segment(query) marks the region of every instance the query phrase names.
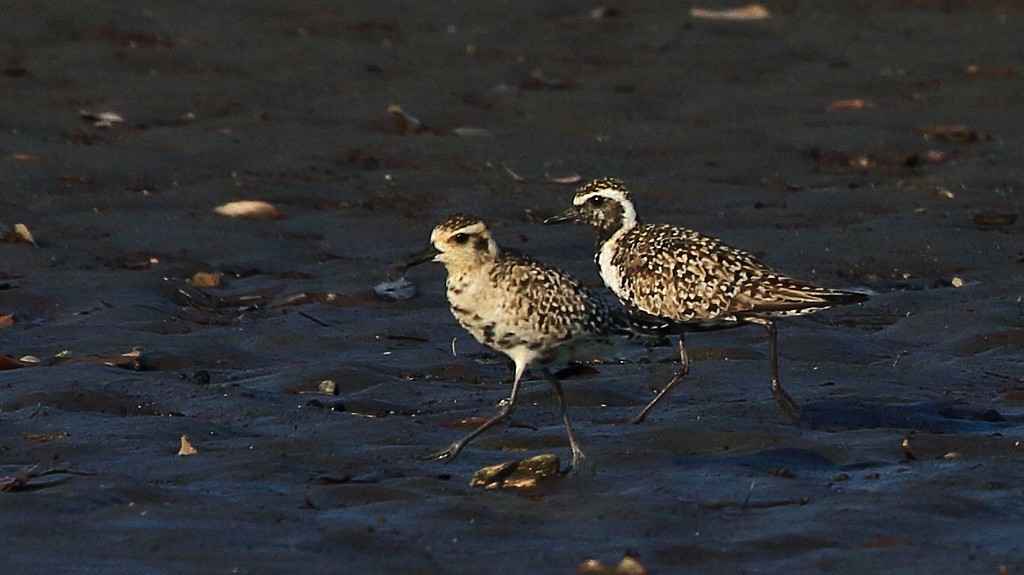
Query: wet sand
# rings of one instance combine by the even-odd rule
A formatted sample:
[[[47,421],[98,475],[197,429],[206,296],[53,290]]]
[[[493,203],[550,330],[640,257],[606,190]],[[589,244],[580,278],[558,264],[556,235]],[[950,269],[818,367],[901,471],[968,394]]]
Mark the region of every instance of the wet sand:
[[[1021,114],[1024,12],[1009,2],[921,2],[769,3],[770,19],[751,22],[698,21],[678,2],[624,4],[594,18],[594,3],[447,4],[353,3],[121,3],[8,2],[0,25],[4,244],[0,244],[0,355],[8,357],[0,377],[0,463],[4,573],[569,573],[591,557],[611,565],[631,554],[650,572],[1017,573],[1024,569],[1020,485],[1024,478],[1020,221],[1024,146]],[[564,382],[587,463],[581,473],[526,490],[480,490],[467,484],[479,467],[538,453],[568,454],[555,399],[542,379],[531,378],[511,425],[487,434],[450,465],[417,459],[467,432],[460,420],[491,415],[508,392],[509,366],[463,333],[447,311],[440,265],[414,269],[420,298],[380,301],[372,291],[399,257],[425,246],[431,227],[451,211],[472,211],[488,220],[499,242],[564,267],[598,287],[590,230],[538,224],[567,206],[575,188],[554,179],[620,176],[632,185],[642,215],[710,233],[799,278],[875,292],[867,304],[779,322],[782,383],[804,408],[802,427],[792,426],[769,394],[767,341],[757,328],[691,336],[692,375],[642,426],[625,424],[676,370],[674,347],[632,348],[618,361]],[[216,215],[213,208],[236,199],[271,201],[283,218],[248,221]],[[202,270],[222,275],[222,287],[195,289],[186,281]],[[117,112],[125,121],[104,129],[83,113]],[[17,223],[26,225],[37,245],[15,240]],[[337,396],[316,393],[323,379],[336,382]],[[421,127],[387,111],[399,104]],[[198,453],[177,455],[184,434]]]

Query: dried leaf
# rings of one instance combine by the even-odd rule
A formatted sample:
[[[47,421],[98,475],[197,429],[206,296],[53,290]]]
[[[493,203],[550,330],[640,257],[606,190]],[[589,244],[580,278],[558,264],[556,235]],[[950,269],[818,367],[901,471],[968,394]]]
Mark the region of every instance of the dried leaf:
[[[915,127],[915,132],[922,136],[927,140],[951,143],[956,144],[963,144],[990,140],[991,136],[987,133],[975,130],[965,125],[922,125]]]
[[[745,21],[762,20],[770,17],[770,13],[767,8],[760,4],[749,4],[744,6],[732,9],[720,10],[712,10],[700,8],[691,8],[690,13],[692,17],[700,19],[719,20]]]
[[[32,245],[37,245],[32,235],[27,226],[22,223],[16,223],[14,226],[13,231],[16,237],[23,242],[28,243]]]
[[[560,475],[560,462],[557,456],[550,454],[543,454],[523,460],[516,460],[482,468],[475,472],[470,482],[471,486],[487,489],[506,488],[522,488],[535,487],[543,479]]]
[[[877,108],[876,104],[870,101],[857,98],[851,99],[844,99],[831,102],[826,108],[827,111],[846,110],[872,110]]]
[[[1015,69],[1010,65],[991,64],[987,65],[972,64],[967,66],[963,70],[965,74],[972,76],[1001,77],[1007,78],[1016,76]]]
[[[65,439],[71,435],[67,432],[56,432],[47,434],[25,433],[23,437],[26,441],[41,442],[50,442]]]
[[[13,326],[15,322],[13,314],[8,314],[6,315],[0,316],[0,327],[9,327]]]
[[[994,213],[983,213],[975,214],[970,217],[970,222],[980,230],[994,230],[1006,227],[1014,224],[1016,220],[1017,215],[1013,213]]]
[[[37,245],[29,229],[23,223],[17,223],[10,229],[0,223],[0,241],[11,243],[26,243],[34,246]]]
[[[251,200],[236,201],[230,202],[214,208],[214,212],[218,214],[230,217],[248,219],[276,220],[284,217],[273,205],[265,201]]]
[[[180,439],[180,448],[178,454],[180,456],[186,456],[193,455],[198,453],[196,449],[192,446],[188,439],[187,435],[182,435]]]
[[[59,180],[64,183],[71,185],[90,185],[95,184],[95,180],[92,179],[86,176],[72,175],[59,175]]]

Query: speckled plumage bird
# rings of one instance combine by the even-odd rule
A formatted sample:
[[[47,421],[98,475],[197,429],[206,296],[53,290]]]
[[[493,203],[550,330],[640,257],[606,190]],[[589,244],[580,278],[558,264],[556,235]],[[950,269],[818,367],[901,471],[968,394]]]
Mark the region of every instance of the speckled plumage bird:
[[[749,254],[692,230],[665,224],[644,224],[640,222],[626,185],[618,179],[604,178],[592,181],[579,188],[573,200],[573,206],[560,216],[548,219],[545,223],[572,221],[588,224],[596,230],[598,237],[595,259],[604,282],[629,310],[673,322],[680,337],[681,370],[632,421],[640,423],[661,399],[684,378],[688,371],[688,361],[683,340],[685,331],[707,331],[753,324],[764,326],[769,338],[772,393],[781,406],[795,421],[799,422],[799,407],[779,384],[775,318],[803,315],[840,305],[865,301],[868,297],[861,293],[828,289],[789,277],[762,264]]]
[[[460,213],[450,216],[433,230],[428,249],[407,259],[405,266],[431,261],[443,262],[447,271],[447,296],[453,315],[477,341],[508,356],[515,364],[512,392],[501,410],[467,436],[431,457],[453,459],[470,441],[514,412],[523,372],[531,365],[543,365],[593,352],[618,337],[629,337],[629,322],[570,275],[516,251],[500,249],[483,221],[475,216]],[[571,469],[575,469],[584,456],[575,438],[567,412],[563,390],[557,379],[544,367],[542,373],[556,391],[573,455]]]

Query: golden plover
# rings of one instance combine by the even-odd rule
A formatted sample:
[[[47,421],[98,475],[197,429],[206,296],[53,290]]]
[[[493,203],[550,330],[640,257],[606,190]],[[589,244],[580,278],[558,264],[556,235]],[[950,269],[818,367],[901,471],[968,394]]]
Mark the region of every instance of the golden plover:
[[[627,336],[628,321],[570,275],[516,251],[499,249],[484,221],[472,215],[461,213],[450,216],[432,231],[430,248],[403,261],[405,267],[432,260],[443,263],[447,271],[447,296],[452,313],[459,322],[477,341],[508,356],[515,364],[512,393],[497,414],[466,436],[430,458],[452,459],[476,437],[511,414],[515,408],[523,372],[531,365],[544,365],[599,350],[602,344],[610,344],[613,335]],[[558,380],[543,366],[542,373],[555,389],[572,451],[571,470],[575,470],[583,454],[575,438],[567,412],[563,389]]]
[[[571,207],[564,214],[548,219],[545,223],[572,221],[588,224],[596,230],[598,237],[595,259],[604,282],[630,310],[672,322],[680,336],[681,370],[634,419],[634,423],[640,423],[662,398],[684,378],[689,368],[683,339],[685,331],[707,331],[755,324],[763,326],[768,333],[772,392],[779,404],[798,423],[799,407],[779,384],[775,318],[807,314],[840,305],[862,302],[868,299],[865,294],[823,288],[789,277],[762,264],[749,254],[692,230],[670,225],[640,223],[627,186],[619,179],[605,178],[591,181],[578,189]]]

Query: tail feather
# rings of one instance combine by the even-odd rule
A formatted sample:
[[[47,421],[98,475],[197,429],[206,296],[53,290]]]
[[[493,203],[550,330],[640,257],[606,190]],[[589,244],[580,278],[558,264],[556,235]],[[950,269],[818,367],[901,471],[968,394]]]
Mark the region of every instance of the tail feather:
[[[773,291],[771,300],[753,301],[748,309],[736,314],[741,317],[752,315],[780,313],[785,314],[798,314],[802,311],[810,312],[842,305],[847,305],[865,302],[869,299],[868,295],[860,292],[832,290],[821,288],[810,290],[793,287]]]

